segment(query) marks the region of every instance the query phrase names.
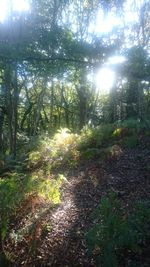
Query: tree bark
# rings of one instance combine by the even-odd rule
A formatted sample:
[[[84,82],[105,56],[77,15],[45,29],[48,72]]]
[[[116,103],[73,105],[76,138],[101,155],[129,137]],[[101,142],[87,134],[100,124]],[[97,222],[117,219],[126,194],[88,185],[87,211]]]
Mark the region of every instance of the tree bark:
[[[13,139],[13,157],[15,160],[16,156],[16,152],[17,138],[18,122],[18,104],[19,92],[18,88],[17,73],[17,65],[15,66],[14,75],[14,108],[13,106],[14,112],[14,124]]]
[[[7,64],[5,68],[4,77],[6,92],[5,98],[7,113],[8,121],[9,137],[9,145],[10,155],[12,155],[13,151],[13,107],[12,103],[11,86],[11,70],[10,65]]]
[[[86,79],[84,71],[82,73],[81,71],[80,78],[80,85],[78,86],[76,86],[76,88],[79,100],[79,128],[82,129],[86,122],[87,108],[87,104],[86,87]]]

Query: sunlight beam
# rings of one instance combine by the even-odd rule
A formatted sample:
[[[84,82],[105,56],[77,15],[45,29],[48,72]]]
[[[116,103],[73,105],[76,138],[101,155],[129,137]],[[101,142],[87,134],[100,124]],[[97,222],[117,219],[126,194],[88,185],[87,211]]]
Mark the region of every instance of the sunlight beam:
[[[29,2],[26,0],[13,0],[13,10],[16,11],[28,11],[29,9]]]
[[[11,8],[12,6],[12,11],[22,12],[23,11],[28,11],[30,9],[29,0],[0,0],[0,22],[4,22],[8,17],[10,13]]]
[[[101,93],[99,94],[108,94],[113,85],[115,81],[115,74],[110,68],[106,68],[106,67],[101,69],[97,72],[96,77],[96,86],[97,90]]]

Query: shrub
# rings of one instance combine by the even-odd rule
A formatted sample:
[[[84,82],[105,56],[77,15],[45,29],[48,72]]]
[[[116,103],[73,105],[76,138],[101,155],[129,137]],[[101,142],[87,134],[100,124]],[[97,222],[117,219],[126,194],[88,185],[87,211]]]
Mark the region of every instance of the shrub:
[[[88,159],[99,158],[101,154],[101,150],[97,148],[86,148],[88,149],[84,149],[86,150],[82,152],[82,155],[84,158],[90,160]]]
[[[145,202],[140,201],[135,205],[134,210],[134,211],[129,217],[129,222],[132,227],[132,229],[135,229],[137,233],[136,238],[137,236],[137,242],[145,242],[148,237],[149,236],[150,236],[149,230],[150,222],[150,202],[148,201],[143,201]]]
[[[145,119],[142,119],[144,120],[130,118],[130,119],[120,122],[117,126],[118,129],[118,127],[121,128],[128,128],[129,131],[133,133],[133,132],[139,134],[141,132],[149,132],[150,128],[150,121]]]
[[[119,127],[121,128],[116,128],[114,132],[113,131],[113,136],[118,138],[122,138],[130,136],[134,133],[133,132],[131,129],[123,127]]]
[[[52,157],[54,161],[55,159],[55,164],[60,164],[64,165],[67,164],[72,166],[73,165],[78,161],[79,157],[79,152],[77,147],[78,145],[79,135],[71,133],[69,129],[64,128],[64,129],[59,130],[51,141],[50,147],[51,145],[51,159]]]
[[[127,137],[125,137],[122,141],[122,143],[123,147],[128,148],[132,148],[136,147],[139,143],[139,140],[138,135],[134,134],[134,135]]]
[[[34,146],[34,150],[31,150],[28,155],[29,162],[28,164],[30,168],[36,168],[44,166],[42,167],[46,169],[47,169],[47,165],[48,166],[54,167],[67,164],[70,166],[75,165],[79,157],[79,152],[77,148],[77,147],[79,136],[76,134],[71,133],[68,129],[64,128],[66,129],[61,129],[56,133],[52,139],[48,138],[39,139],[39,144],[38,144],[36,139],[36,145]]]
[[[98,158],[102,160],[106,160],[114,158],[122,154],[122,152],[121,148],[117,145],[113,145],[111,146],[107,146],[109,147],[99,149],[97,148],[89,148],[84,150],[86,151],[83,151],[81,155],[86,159],[93,159]]]
[[[128,120],[121,123],[118,126],[113,133],[113,137],[117,139],[122,146],[126,148],[133,148],[137,146],[139,142],[139,133],[142,126],[139,121],[133,120]]]
[[[86,127],[81,131],[81,135],[79,143],[79,149],[82,150],[86,149],[87,148],[98,148],[102,146],[107,142],[108,143],[106,144],[111,143],[113,137],[112,134],[114,130],[114,125],[108,124],[106,125],[101,125],[94,128]]]
[[[150,221],[150,210],[149,212],[150,203],[140,205],[135,208],[134,214],[130,215],[126,214],[120,204],[115,194],[112,193],[107,197],[102,198],[101,204],[96,210],[93,215],[94,225],[89,231],[86,236],[89,251],[95,258],[97,262],[97,266],[108,267],[115,267],[119,266],[119,260],[121,255],[122,255],[121,251],[123,251],[137,253],[140,251],[139,242],[141,242],[147,238],[148,232],[146,231]]]
[[[137,133],[142,127],[143,129],[143,124],[139,119],[135,119],[131,118],[129,119],[124,121],[120,123],[120,126],[126,128],[131,129],[135,129]]]
[[[31,196],[38,196],[44,199],[49,201],[53,204],[57,204],[60,203],[60,196],[61,198],[60,188],[64,180],[66,180],[64,176],[62,175],[58,175],[58,177],[47,177],[49,178],[42,177],[42,172],[37,173],[39,174],[25,175],[22,174],[22,177],[16,173],[11,174],[7,179],[1,179],[0,182],[0,217],[1,235],[3,239],[5,238],[7,231],[9,220],[13,214],[14,215],[15,215],[19,205],[21,205],[22,201]]]
[[[6,179],[1,179],[0,182],[0,217],[1,231],[1,235],[3,239],[6,235],[8,221],[8,217],[12,215],[12,211],[15,212],[16,205],[22,200],[23,192],[22,194],[22,189],[21,180],[19,181],[16,173],[15,173]]]

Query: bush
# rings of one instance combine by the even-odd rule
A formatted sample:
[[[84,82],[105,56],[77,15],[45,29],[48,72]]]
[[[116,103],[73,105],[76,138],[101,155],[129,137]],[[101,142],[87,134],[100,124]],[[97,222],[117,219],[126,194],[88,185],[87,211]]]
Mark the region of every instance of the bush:
[[[133,136],[125,137],[122,141],[122,143],[123,147],[128,148],[135,148],[139,143],[139,139],[137,135],[135,133]]]
[[[99,158],[101,155],[101,150],[97,148],[86,148],[88,149],[84,149],[86,150],[82,152],[82,156],[86,159],[88,160],[96,158]]]
[[[123,147],[128,148],[132,148],[136,147],[139,143],[139,135],[141,128],[142,130],[142,125],[138,120],[134,120],[130,119],[130,120],[125,121],[119,124],[118,126],[113,133],[113,136]]]
[[[135,131],[137,132],[141,131],[139,130],[143,128],[143,123],[138,119],[134,119],[130,118],[130,119],[124,121],[120,123],[120,126],[125,128],[137,130]]]
[[[6,235],[9,221],[12,215],[16,215],[16,211],[23,201],[29,197],[29,200],[33,195],[37,198],[39,197],[47,201],[48,199],[52,205],[60,203],[60,196],[61,198],[60,188],[64,180],[66,180],[64,176],[62,175],[58,175],[58,177],[49,177],[45,178],[42,173],[43,172],[39,172],[38,174],[27,175],[23,175],[21,176],[16,173],[11,174],[7,179],[1,179],[0,182],[0,219],[1,233],[2,239],[4,239]]]
[[[33,150],[31,150],[28,154],[28,160],[29,158],[28,164],[29,168],[37,168],[42,167],[45,169],[58,166],[67,164],[70,166],[75,165],[79,157],[79,152],[77,148],[79,136],[76,134],[71,133],[67,128],[59,130],[52,139],[48,138],[39,138],[39,143],[35,141],[36,144],[31,146]]]
[[[81,131],[81,134],[79,144],[79,148],[81,151],[87,148],[99,148],[107,143],[107,145],[112,142],[113,138],[112,134],[114,130],[114,125],[110,124],[106,124],[108,125],[101,125],[94,128],[86,127]]]
[[[124,211],[119,202],[115,194],[112,193],[107,197],[102,198],[101,204],[96,210],[93,215],[94,225],[89,231],[86,236],[89,252],[91,254],[94,256],[97,262],[97,266],[108,267],[115,267],[119,266],[119,261],[121,257],[123,251],[127,253],[129,251],[135,253],[139,253],[140,249],[140,244],[148,238],[148,231],[147,231],[150,221],[150,213],[149,206],[150,208],[150,203],[141,203],[135,207],[135,212],[131,215],[127,215]]]
[[[59,130],[51,141],[51,156],[55,162],[56,166],[58,164],[64,165],[66,164],[71,166],[76,164],[79,158],[78,143],[79,139],[79,135],[71,133],[69,129],[64,128],[64,129]]]
[[[133,134],[133,132],[139,134],[141,132],[149,132],[150,128],[150,121],[145,119],[142,120],[138,119],[134,119],[130,118],[130,119],[123,121],[117,125],[117,127],[122,128],[128,128]]]
[[[132,227],[132,229],[135,229],[137,234],[136,233],[137,241],[138,242],[145,242],[148,237],[149,236],[150,236],[149,230],[150,222],[150,202],[148,201],[143,201],[145,202],[140,201],[135,205],[133,215],[132,213],[129,217],[129,222]]]
[[[16,205],[22,200],[22,186],[20,182],[18,182],[18,179],[17,174],[14,174],[14,175],[10,177],[7,179],[1,179],[0,182],[0,220],[1,232],[1,236],[3,239],[6,235],[8,221],[8,217],[12,215],[12,211],[15,212]]]
[[[81,155],[86,159],[94,159],[98,158],[102,160],[108,160],[119,156],[123,153],[122,152],[121,148],[117,145],[113,145],[111,146],[107,146],[109,147],[99,149],[97,148],[89,148],[84,150],[86,151],[83,151]]]

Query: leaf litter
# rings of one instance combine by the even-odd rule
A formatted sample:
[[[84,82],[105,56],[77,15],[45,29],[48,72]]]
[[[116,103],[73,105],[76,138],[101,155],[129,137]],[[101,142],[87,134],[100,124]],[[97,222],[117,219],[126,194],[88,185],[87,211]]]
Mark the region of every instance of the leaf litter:
[[[95,267],[96,263],[92,257],[89,257],[85,240],[85,234],[91,226],[91,214],[100,202],[102,196],[106,196],[108,192],[112,191],[116,192],[124,207],[128,209],[138,200],[150,200],[150,173],[149,169],[150,157],[149,143],[142,142],[141,147],[130,149],[124,149],[120,155],[102,162],[98,159],[84,162],[81,163],[79,167],[74,170],[68,171],[68,181],[65,185],[62,192],[62,201],[60,205],[52,209],[47,203],[38,207],[30,217],[39,219],[33,223],[34,228],[30,235],[24,236],[20,242],[13,243],[9,235],[4,244],[4,248],[7,254],[13,261],[9,266],[18,267],[22,266],[27,267],[49,266],[56,267]],[[14,225],[11,225],[11,229],[17,230],[27,224],[29,217],[24,217],[23,221],[21,220]],[[146,248],[146,253],[144,258],[145,266],[149,266],[149,260],[150,246]]]

